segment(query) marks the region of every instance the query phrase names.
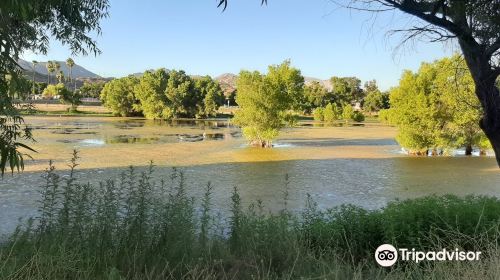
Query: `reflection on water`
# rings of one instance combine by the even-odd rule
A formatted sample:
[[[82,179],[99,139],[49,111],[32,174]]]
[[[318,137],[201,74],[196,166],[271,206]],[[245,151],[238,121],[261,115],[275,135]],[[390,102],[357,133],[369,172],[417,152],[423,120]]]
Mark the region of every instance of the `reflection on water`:
[[[290,178],[289,189],[290,196],[288,204],[291,210],[303,207],[306,194],[311,194],[321,207],[328,208],[344,203],[356,204],[369,209],[383,207],[387,202],[398,198],[402,199],[434,194],[454,194],[463,196],[469,194],[500,195],[500,173],[495,167],[495,160],[491,158],[421,158],[399,157],[384,159],[344,159],[322,160],[298,160],[273,162],[216,164],[186,167],[182,169],[186,174],[189,193],[199,200],[203,192],[203,186],[209,181],[215,186],[214,190],[213,201],[217,208],[226,211],[228,207],[229,196],[233,187],[238,187],[243,200],[247,204],[261,198],[266,206],[273,211],[281,210],[283,204],[284,176],[288,173]],[[33,214],[37,195],[37,187],[41,184],[40,173],[26,173],[21,175],[7,176],[0,183],[0,232],[8,232],[13,230],[17,222],[17,218]],[[123,169],[93,169],[78,171],[78,175],[82,180],[95,182],[118,176]],[[167,177],[170,173],[170,168],[156,168],[155,177]]]

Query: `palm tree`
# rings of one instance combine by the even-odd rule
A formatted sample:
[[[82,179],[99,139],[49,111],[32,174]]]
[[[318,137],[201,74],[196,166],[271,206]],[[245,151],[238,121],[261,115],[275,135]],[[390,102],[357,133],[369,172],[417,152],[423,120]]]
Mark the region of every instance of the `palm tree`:
[[[48,86],[50,84],[51,72],[52,74],[55,70],[54,62],[52,61],[48,61],[46,64],[46,66],[48,74],[48,84],[47,82]]]
[[[72,69],[75,64],[74,60],[72,58],[68,58],[66,61],[66,65],[68,66],[69,70],[69,76],[70,82],[73,81],[72,70]],[[74,91],[76,91],[76,81],[74,81]]]
[[[54,61],[53,61],[54,65],[54,69],[57,74],[60,70],[61,66],[59,63],[60,62]]]
[[[32,95],[35,95],[35,68],[38,63],[36,60],[33,60],[32,63],[32,70],[33,74],[32,81]],[[34,96],[30,97],[33,98],[33,97]]]
[[[64,75],[63,71],[58,71],[56,75],[56,79],[58,80],[58,83],[63,83],[64,79]]]

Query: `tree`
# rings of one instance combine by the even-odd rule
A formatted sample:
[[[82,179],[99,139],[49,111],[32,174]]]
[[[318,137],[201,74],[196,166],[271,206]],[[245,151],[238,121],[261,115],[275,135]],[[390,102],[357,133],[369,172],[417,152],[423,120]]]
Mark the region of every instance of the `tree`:
[[[64,84],[57,84],[55,85],[49,85],[43,90],[42,95],[44,99],[52,99],[61,95],[62,91],[67,89],[64,86]]]
[[[475,84],[475,94],[480,102],[483,112],[480,122],[480,126],[490,141],[496,156],[497,162],[500,168],[500,91],[496,85],[496,81],[500,74],[500,24],[500,2],[490,0],[464,0],[458,1],[426,0],[346,0],[344,6],[356,10],[362,10],[372,12],[384,12],[398,10],[410,15],[420,20],[407,25],[412,27],[393,31],[397,32],[405,32],[405,41],[422,38],[435,42],[450,40],[455,40],[459,45]],[[219,0],[218,6],[227,7],[228,0]],[[265,4],[268,0],[262,0],[261,4]]]
[[[32,63],[32,95],[35,95],[35,75],[36,71],[35,70],[38,63],[36,60],[33,60]]]
[[[317,81],[312,81],[309,85],[305,85],[304,90],[304,94],[303,109],[307,112],[311,112],[314,108],[326,106],[329,102],[331,98],[328,91],[322,84]]]
[[[203,104],[197,104],[203,106],[197,114],[207,117],[212,116],[216,116],[219,107],[224,104],[225,97],[221,88],[218,82],[213,80],[210,76],[205,76],[195,80],[195,86],[196,90],[200,92],[199,95],[203,96]]]
[[[410,28],[406,28],[394,31],[404,33],[405,38],[402,42],[423,38],[434,42],[453,40],[459,45],[475,85],[475,94],[481,104],[482,114],[480,121],[480,126],[491,143],[496,156],[497,162],[500,168],[500,94],[496,81],[500,73],[500,5],[499,1],[482,0],[444,1],[440,0],[357,0],[348,2],[347,7],[375,12],[398,10],[415,17],[421,21],[413,22]]]
[[[50,84],[51,80],[51,75],[55,70],[55,65],[53,61],[48,61],[46,64],[46,66],[48,74],[47,79],[48,77],[48,84]]]
[[[82,86],[78,89],[83,97],[99,98],[100,95],[106,83],[107,82],[102,81],[98,81],[92,82],[85,81]]]
[[[338,106],[342,106],[346,103],[350,104],[353,100],[352,95],[352,90],[351,88],[348,80],[344,78],[337,77],[333,77],[329,80],[332,86],[332,100],[329,101],[331,102],[335,102]]]
[[[375,80],[373,80],[365,83],[364,89],[366,96],[364,99],[363,106],[364,109],[369,112],[375,112],[385,108],[386,103],[385,105],[384,95],[379,90]]]
[[[337,104],[333,103],[328,103],[324,109],[323,110],[324,121],[327,122],[332,123],[341,118],[341,108],[338,107]]]
[[[313,116],[314,120],[319,121],[324,121],[324,109],[322,107],[318,107],[313,110]]]
[[[139,83],[139,79],[133,76],[129,76],[123,78],[115,79],[107,83],[106,84],[101,92],[100,99],[107,108],[111,109],[114,115],[125,117],[136,115],[140,112],[139,110],[138,102],[139,102],[135,96],[134,91],[135,86]]]
[[[481,118],[482,112],[479,102],[474,93],[475,89],[473,80],[463,58],[457,55],[450,58],[445,58],[435,62],[435,67],[439,68],[435,81],[435,87],[441,94],[442,105],[444,104],[443,115],[446,119],[446,125],[443,129],[445,138],[443,140],[444,146],[454,148],[465,147],[465,155],[471,155],[474,145],[483,151],[491,146],[485,144],[485,136],[478,125]]]
[[[58,83],[63,83],[64,81],[64,74],[63,72],[59,70],[56,75],[56,80],[57,78]]]
[[[235,114],[234,122],[242,127],[244,136],[254,145],[261,147],[272,147],[272,140],[278,136],[279,130],[287,124],[291,123],[295,120],[290,110],[297,106],[297,101],[303,93],[303,89],[304,79],[299,70],[291,67],[290,61],[286,61],[281,64],[268,67],[268,73],[264,75],[258,72],[241,71],[237,82],[238,92],[236,100],[240,108]]]
[[[361,80],[356,77],[343,77],[345,78],[341,78],[346,82],[348,86],[349,96],[349,101],[352,103],[356,102],[360,102],[363,98],[364,96],[364,92],[361,88]]]
[[[355,113],[353,108],[351,104],[346,103],[342,108],[342,118],[346,123],[350,121],[348,120],[354,119],[354,113]]]
[[[73,80],[72,70],[75,64],[74,60],[72,58],[68,58],[66,61],[66,64],[69,69],[69,76],[70,82],[73,82],[74,86],[73,92],[74,91],[76,91],[76,80]]]
[[[167,119],[172,117],[172,113],[168,106],[169,102],[165,93],[169,76],[165,69],[159,69],[155,71],[146,71],[140,79],[138,84],[135,86],[134,91],[136,97],[140,103],[140,109],[146,118],[151,119]]]
[[[457,55],[451,58],[445,58],[431,64],[424,63],[416,74],[406,70],[400,81],[400,85],[392,90],[390,96],[391,107],[385,114],[389,121],[398,127],[397,141],[412,154],[421,155],[427,155],[429,149],[436,155],[439,151],[445,151],[450,148],[466,147],[466,154],[471,155],[473,145],[485,149],[483,135],[477,122],[482,116],[482,110],[474,92],[474,83],[463,59]]]
[[[163,119],[164,118],[168,119],[180,117],[194,117],[199,112],[203,111],[202,103],[203,99],[202,92],[195,90],[195,86],[194,82],[184,71],[180,70],[180,71],[173,70],[168,73],[169,75],[167,86],[165,90],[165,94],[167,98],[167,102],[166,104],[167,109],[164,113]]]
[[[46,54],[49,46],[49,36],[67,46],[75,53],[87,54],[88,50],[95,54],[100,53],[90,34],[100,33],[99,21],[107,16],[108,0],[80,1],[49,1],[25,0],[23,1],[3,1],[0,5],[0,22],[2,22],[0,30],[0,92],[0,172],[4,173],[8,161],[11,170],[24,168],[22,148],[32,150],[20,141],[31,141],[32,137],[30,130],[24,124],[23,118],[19,114],[12,101],[12,97],[6,94],[8,86],[5,76],[9,73],[13,79],[18,79],[21,75],[17,62],[20,54],[26,51],[31,51],[37,53]]]
[[[64,104],[68,104],[72,107],[68,110],[71,112],[75,112],[77,111],[77,107],[82,104],[81,97],[82,99],[82,97],[78,91],[71,91],[66,88],[62,82],[55,86],[58,88],[58,93],[60,102]]]

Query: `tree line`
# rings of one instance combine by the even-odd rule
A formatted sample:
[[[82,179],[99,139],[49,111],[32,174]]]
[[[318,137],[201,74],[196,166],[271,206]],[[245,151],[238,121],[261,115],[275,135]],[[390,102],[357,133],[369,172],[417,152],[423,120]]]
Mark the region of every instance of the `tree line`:
[[[115,115],[124,116],[142,115],[149,119],[169,119],[182,117],[197,118],[215,116],[219,107],[224,103],[224,96],[220,85],[209,76],[199,77],[192,77],[188,75],[183,71],[160,69],[152,71],[147,71],[139,78],[134,76],[130,76],[113,80],[105,84],[101,93],[100,98],[104,105],[112,110]]]

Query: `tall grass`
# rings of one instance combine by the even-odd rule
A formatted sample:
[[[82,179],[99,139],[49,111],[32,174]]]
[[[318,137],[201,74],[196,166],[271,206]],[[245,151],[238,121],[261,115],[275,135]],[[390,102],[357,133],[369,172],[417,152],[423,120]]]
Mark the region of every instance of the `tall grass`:
[[[0,247],[0,279],[404,279],[457,279],[486,278],[495,279],[500,271],[500,252],[498,248],[500,219],[500,201],[496,198],[470,196],[462,199],[454,196],[430,197],[392,203],[380,210],[370,211],[350,205],[324,210],[319,209],[310,196],[306,198],[304,210],[299,213],[288,210],[288,176],[284,179],[283,194],[283,210],[273,214],[268,212],[259,200],[245,208],[236,187],[228,198],[231,210],[227,219],[218,214],[211,199],[215,186],[207,182],[203,195],[198,201],[188,195],[185,174],[180,170],[174,168],[168,178],[153,180],[154,167],[152,163],[145,171],[139,172],[131,166],[117,178],[102,182],[97,186],[75,180],[78,156],[75,151],[67,177],[60,176],[51,163],[44,176],[44,184],[39,188],[40,196],[38,214],[18,228]],[[445,262],[399,263],[391,269],[379,268],[373,258],[374,249],[382,243],[391,243],[398,247],[437,250],[443,248],[463,248],[483,251],[483,259],[479,262]]]

